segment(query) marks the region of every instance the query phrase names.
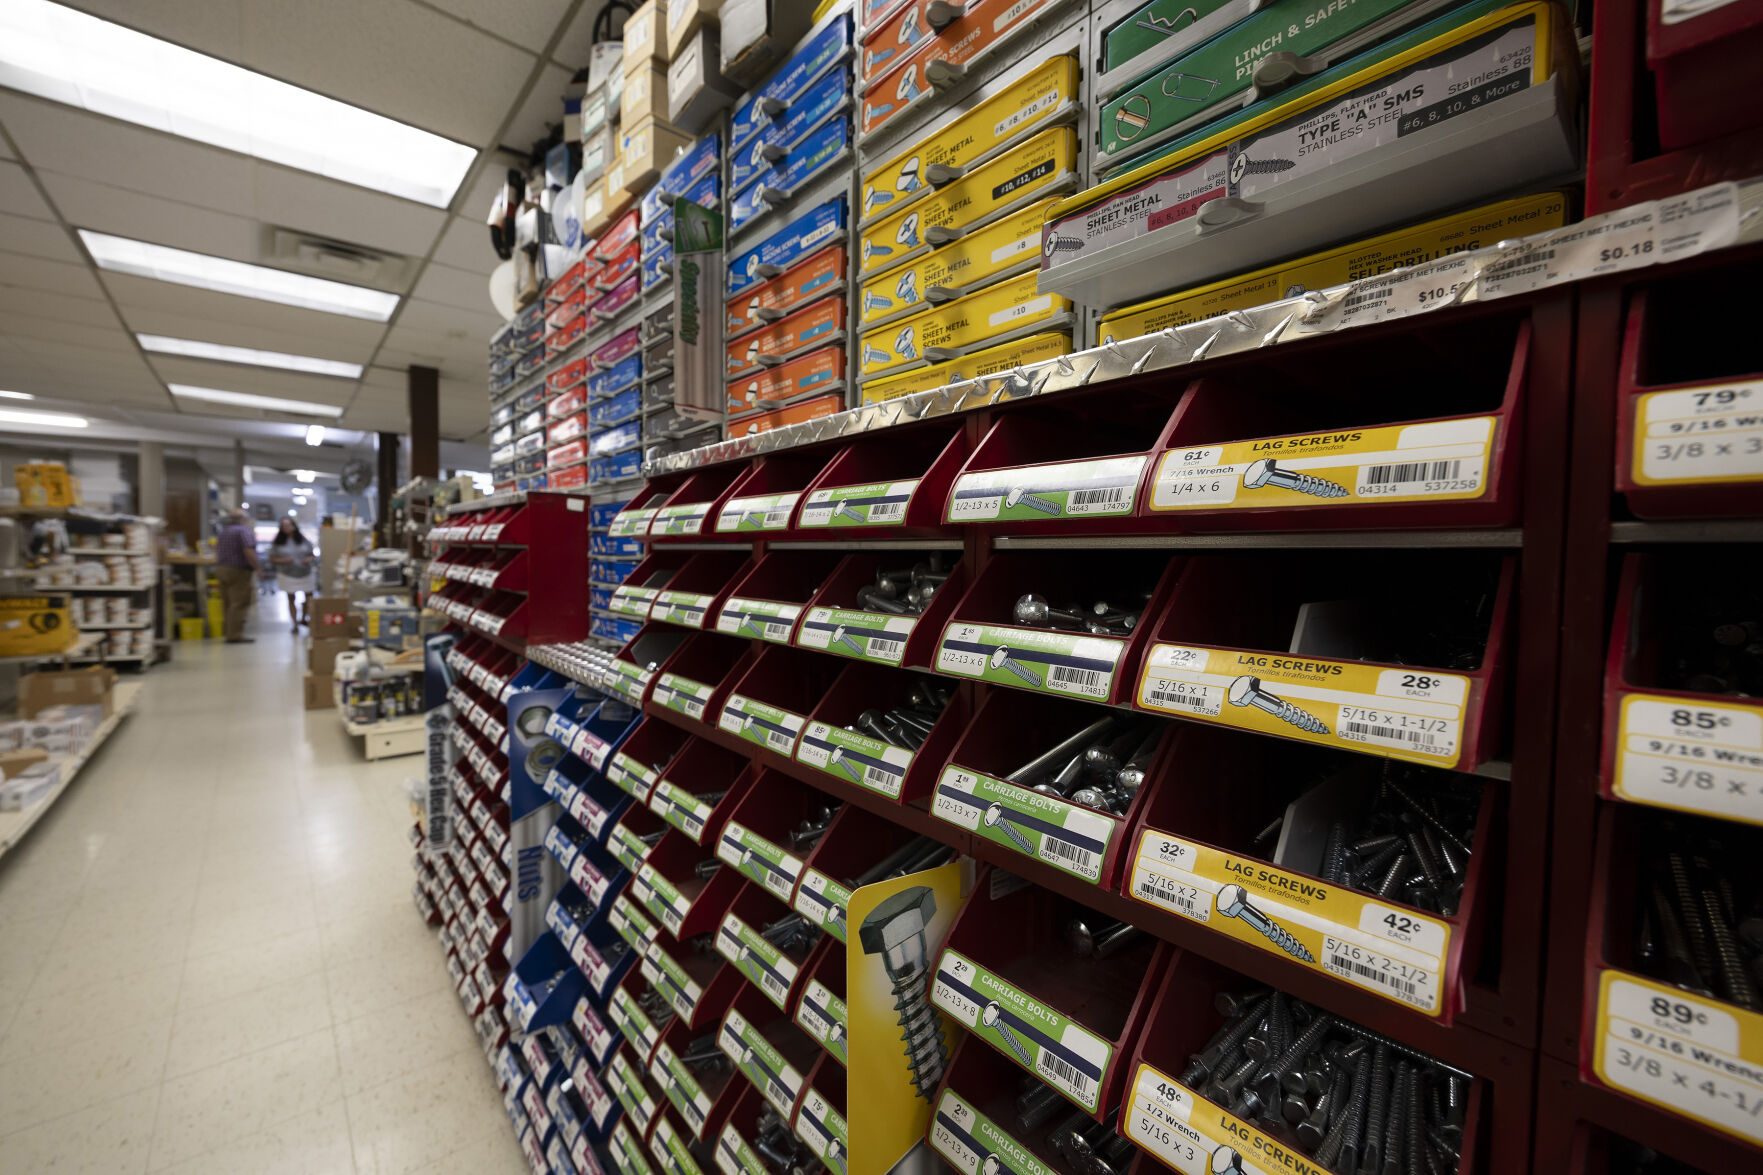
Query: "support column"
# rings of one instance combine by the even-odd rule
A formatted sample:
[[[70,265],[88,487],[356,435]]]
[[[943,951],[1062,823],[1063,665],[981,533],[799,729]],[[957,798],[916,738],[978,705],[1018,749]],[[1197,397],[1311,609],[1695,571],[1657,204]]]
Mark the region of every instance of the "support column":
[[[377,435],[376,518],[376,528],[377,540],[380,545],[391,545],[390,526],[391,502],[398,485],[398,454],[400,439],[399,434],[380,431]]]
[[[422,477],[439,478],[438,370],[432,367],[414,365],[407,368],[409,431],[411,446],[409,475],[411,479]]]
[[[163,443],[143,440],[139,445],[137,465],[137,512],[143,515],[164,518],[166,509],[166,488]]]
[[[232,482],[234,489],[233,500],[227,504],[228,509],[238,509],[240,502],[247,500],[247,485],[244,474],[245,464],[245,450],[242,441],[235,439],[233,449],[233,477]]]

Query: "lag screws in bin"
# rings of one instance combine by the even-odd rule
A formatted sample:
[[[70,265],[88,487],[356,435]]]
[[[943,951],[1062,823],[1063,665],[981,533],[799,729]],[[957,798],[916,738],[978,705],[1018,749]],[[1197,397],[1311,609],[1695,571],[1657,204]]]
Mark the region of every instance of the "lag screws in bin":
[[[951,573],[943,567],[941,554],[932,552],[928,562],[919,562],[909,568],[878,570],[874,584],[858,589],[855,598],[856,607],[864,611],[903,615],[920,615]]]
[[[1386,761],[1376,797],[1371,807],[1356,820],[1333,822],[1325,843],[1320,877],[1369,895],[1397,900],[1448,917],[1457,913],[1467,873],[1483,785],[1478,781],[1418,767],[1409,768]],[[1277,828],[1277,822],[1257,839],[1264,839]]]
[[[1689,820],[1669,819],[1643,850],[1637,894],[1634,952],[1638,970],[1688,991],[1723,1000],[1754,1011],[1763,1011],[1763,892],[1753,880],[1758,838],[1744,829],[1705,827]]]
[[[1433,1175],[1455,1171],[1459,1157],[1470,1077],[1421,1052],[1276,991],[1220,992],[1214,1003],[1227,1020],[1189,1061],[1179,1081],[1270,1136],[1292,1145],[1337,1175]]]

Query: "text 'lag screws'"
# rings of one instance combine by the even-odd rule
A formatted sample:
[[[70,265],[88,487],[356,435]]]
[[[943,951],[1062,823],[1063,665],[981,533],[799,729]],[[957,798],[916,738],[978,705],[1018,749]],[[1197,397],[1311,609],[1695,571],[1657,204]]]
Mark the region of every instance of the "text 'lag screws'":
[[[864,611],[903,615],[917,615],[922,613],[951,574],[943,565],[940,553],[932,552],[927,562],[919,562],[908,568],[878,570],[874,584],[859,588],[854,599],[857,607]]]
[[[1102,811],[1122,816],[1136,795],[1162,735],[1164,724],[1156,720],[1105,717],[1091,724],[1007,775],[1007,781]]]
[[[1672,818],[1645,844],[1640,865],[1633,947],[1637,969],[1680,988],[1763,1012],[1763,886],[1759,886],[1754,865],[1763,840],[1751,830]]]
[[[1469,1088],[1469,1076],[1398,1042],[1314,1008],[1279,991],[1224,992],[1215,1003],[1227,1018],[1179,1077],[1184,1084],[1275,1139],[1290,1144],[1338,1175],[1445,1175],[1457,1169]]]

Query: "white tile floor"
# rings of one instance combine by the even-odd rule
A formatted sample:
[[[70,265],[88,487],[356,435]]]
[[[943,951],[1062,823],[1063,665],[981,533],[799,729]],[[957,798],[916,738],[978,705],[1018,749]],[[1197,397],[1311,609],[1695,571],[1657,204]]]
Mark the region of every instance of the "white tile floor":
[[[331,710],[302,710],[301,643],[281,621],[281,601],[265,601],[255,645],[179,644],[175,662],[152,669],[137,708],[23,844],[0,859],[0,1173],[68,1172],[289,1175],[525,1172],[489,1068],[451,990],[437,942],[412,905],[404,779],[421,765],[419,756],[365,763]]]

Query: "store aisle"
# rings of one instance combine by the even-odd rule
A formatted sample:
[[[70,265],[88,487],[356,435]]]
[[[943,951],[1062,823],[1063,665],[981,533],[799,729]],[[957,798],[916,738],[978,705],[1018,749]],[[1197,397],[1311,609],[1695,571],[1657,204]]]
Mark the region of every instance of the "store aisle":
[[[277,599],[255,626],[253,646],[179,645],[177,661],[152,671],[136,712],[24,844],[0,860],[0,1172],[216,1173],[453,1172],[487,1175],[525,1171],[488,1066],[450,988],[437,943],[412,906],[404,779],[421,764],[415,756],[367,764],[340,729],[335,710],[302,710],[298,639],[288,632]]]

